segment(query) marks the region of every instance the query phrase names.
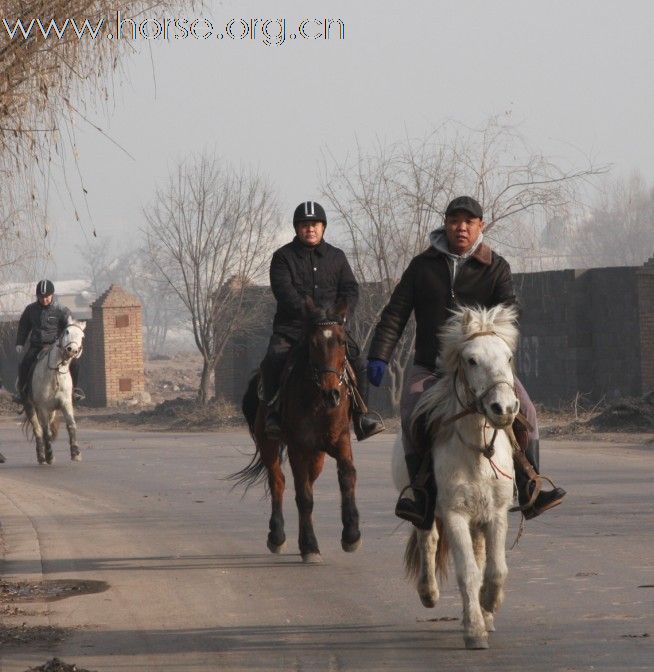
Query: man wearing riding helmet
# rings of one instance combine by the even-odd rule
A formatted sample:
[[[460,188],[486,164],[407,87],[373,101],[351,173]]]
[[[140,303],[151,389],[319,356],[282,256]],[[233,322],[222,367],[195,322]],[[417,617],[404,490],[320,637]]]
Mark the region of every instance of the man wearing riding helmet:
[[[305,297],[311,297],[316,305],[326,308],[345,298],[350,316],[353,312],[358,298],[358,285],[343,251],[325,242],[323,238],[327,222],[326,213],[319,203],[307,200],[296,207],[293,217],[293,225],[297,234],[293,240],[276,251],[273,255],[270,268],[270,280],[273,293],[277,301],[277,308],[273,323],[273,331],[265,358],[261,364],[265,403],[269,406],[264,430],[269,438],[278,438],[281,432],[280,415],[274,404],[278,390],[282,371],[289,351],[300,338],[304,329]],[[355,404],[353,410],[353,422],[355,434],[360,441],[383,430],[384,426],[380,419],[365,413]],[[358,385],[361,398],[367,403],[366,361],[355,353],[348,353],[358,376]]]
[[[368,355],[368,376],[371,383],[378,386],[411,313],[415,313],[416,325],[415,358],[401,400],[402,431],[406,462],[413,489],[414,499],[401,496],[396,506],[396,515],[423,529],[431,528],[435,486],[424,473],[425,446],[428,442],[423,428],[419,437],[410,435],[410,419],[420,395],[437,381],[438,334],[451,314],[451,309],[459,305],[477,305],[488,308],[501,304],[515,304],[516,300],[509,264],[483,242],[484,221],[482,207],[476,200],[468,196],[460,196],[451,201],[445,211],[444,226],[430,233],[430,247],[412,260],[402,276],[382,314],[373,336]],[[533,498],[535,483],[538,479],[539,445],[536,411],[524,388],[516,378],[515,385],[522,413],[531,428],[515,422],[514,430],[521,449],[514,456],[519,502],[526,518],[532,518],[560,503],[566,492],[561,488],[540,492]]]
[[[19,366],[17,393],[14,398],[15,403],[25,403],[29,373],[43,347],[54,343],[66,327],[72,315],[69,309],[55,301],[55,288],[53,283],[46,279],[38,282],[36,288],[37,301],[28,305],[23,312],[19,321],[16,342],[16,350],[19,354],[23,352],[29,335],[29,345],[25,351]],[[84,393],[77,386],[79,367],[78,359],[71,359],[70,369],[73,385],[73,400],[78,401],[84,399]]]

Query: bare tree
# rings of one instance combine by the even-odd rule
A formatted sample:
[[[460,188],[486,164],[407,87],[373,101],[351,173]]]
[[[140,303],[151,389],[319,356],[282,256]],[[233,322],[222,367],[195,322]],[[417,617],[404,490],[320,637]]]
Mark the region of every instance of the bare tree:
[[[363,346],[367,346],[382,309],[411,258],[429,246],[429,232],[441,225],[446,205],[453,197],[465,193],[475,197],[484,205],[487,236],[514,260],[536,248],[538,229],[549,215],[571,210],[577,201],[577,189],[585,180],[603,170],[590,165],[580,169],[565,169],[530,148],[514,127],[492,117],[481,129],[471,130],[447,123],[420,141],[409,140],[388,146],[379,144],[372,153],[365,153],[359,146],[353,160],[339,163],[333,156],[326,157],[323,182],[324,195],[337,214],[338,223],[347,241],[347,250],[356,275],[363,285],[363,296],[357,311],[358,335]],[[397,411],[407,369],[414,348],[415,332],[411,322],[397,348],[389,369],[391,403]]]
[[[628,178],[618,177],[604,183],[585,218],[576,222],[571,242],[574,251],[581,260],[581,265],[585,267],[610,266],[639,266],[654,255],[654,188],[647,186],[641,174],[635,171]]]
[[[113,96],[113,77],[126,51],[135,50],[131,39],[104,39],[114,28],[112,20],[120,9],[125,20],[125,37],[130,35],[131,21],[153,7],[169,8],[193,4],[182,0],[44,0],[37,2],[18,0],[1,0],[0,5],[0,195],[0,235],[3,241],[2,262],[11,265],[13,277],[29,261],[27,271],[30,275],[39,261],[47,258],[49,224],[46,216],[48,193],[55,188],[68,193],[76,220],[81,221],[74,193],[84,199],[85,189],[80,174],[77,189],[66,175],[62,185],[53,185],[53,165],[76,153],[75,128],[79,123],[89,123],[103,134],[103,130],[87,118],[91,109],[107,109]]]
[[[100,296],[111,284],[118,284],[137,296],[141,302],[143,327],[145,331],[145,350],[150,355],[161,352],[164,347],[169,331],[174,328],[187,326],[187,316],[183,304],[166,279],[162,277],[149,255],[147,249],[143,243],[132,249],[119,251],[110,236],[88,242],[85,246],[77,248],[84,263],[84,273],[89,282],[89,286],[96,296]]]
[[[184,304],[190,318],[195,343],[204,360],[198,398],[204,404],[210,399],[211,376],[229,338],[238,328],[243,316],[243,306],[246,289],[266,268],[278,219],[276,201],[271,187],[262,176],[243,169],[237,170],[205,154],[195,159],[181,163],[171,176],[167,188],[158,191],[151,210],[145,213],[147,221],[145,232],[148,251],[155,266]]]

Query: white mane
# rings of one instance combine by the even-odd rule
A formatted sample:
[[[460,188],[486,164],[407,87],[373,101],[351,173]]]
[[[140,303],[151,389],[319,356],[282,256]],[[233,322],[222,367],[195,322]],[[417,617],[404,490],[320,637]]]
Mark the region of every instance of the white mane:
[[[519,333],[516,323],[518,315],[517,307],[501,304],[492,308],[474,307],[464,307],[456,309],[446,323],[440,333],[441,352],[439,359],[439,371],[442,375],[438,382],[422,394],[413,412],[411,422],[412,427],[418,416],[426,415],[427,426],[432,430],[439,425],[440,419],[451,412],[457,401],[452,393],[452,378],[458,366],[458,360],[462,349],[471,335],[480,332],[491,331],[505,342],[513,353],[517,347]],[[448,431],[452,431],[451,425]]]

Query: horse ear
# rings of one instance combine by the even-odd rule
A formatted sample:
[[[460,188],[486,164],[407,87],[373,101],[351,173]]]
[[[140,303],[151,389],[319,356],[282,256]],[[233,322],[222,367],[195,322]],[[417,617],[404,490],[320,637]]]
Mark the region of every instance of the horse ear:
[[[74,321],[72,315],[68,315],[67,320],[67,325],[71,325]]]
[[[80,327],[82,331],[84,331],[87,325],[87,322],[85,321],[80,321],[82,322],[78,322],[78,326]]]

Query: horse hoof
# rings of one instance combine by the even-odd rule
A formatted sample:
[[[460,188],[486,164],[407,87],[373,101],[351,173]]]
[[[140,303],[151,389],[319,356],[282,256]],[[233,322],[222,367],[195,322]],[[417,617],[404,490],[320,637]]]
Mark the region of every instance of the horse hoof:
[[[350,543],[342,540],[342,547],[343,551],[348,552],[355,552],[361,545],[361,537],[355,541]]]
[[[308,564],[322,564],[322,556],[318,553],[308,553],[306,554],[302,554],[302,559],[303,563]]]
[[[430,593],[419,593],[420,600],[423,606],[427,608],[433,608],[436,606],[438,599],[438,595]]]
[[[80,462],[82,461],[82,458],[80,453],[78,451],[77,453],[71,454],[71,461]]]
[[[280,554],[284,552],[286,548],[286,542],[281,543],[283,544],[277,545],[273,544],[269,539],[267,542],[267,547],[270,552],[274,554]]]
[[[54,463],[55,459],[53,455],[45,457],[45,460],[48,465],[52,465]]]
[[[475,636],[477,637],[469,636],[471,637],[465,636],[464,639],[466,649],[471,650],[484,650],[489,648],[488,636]]]

